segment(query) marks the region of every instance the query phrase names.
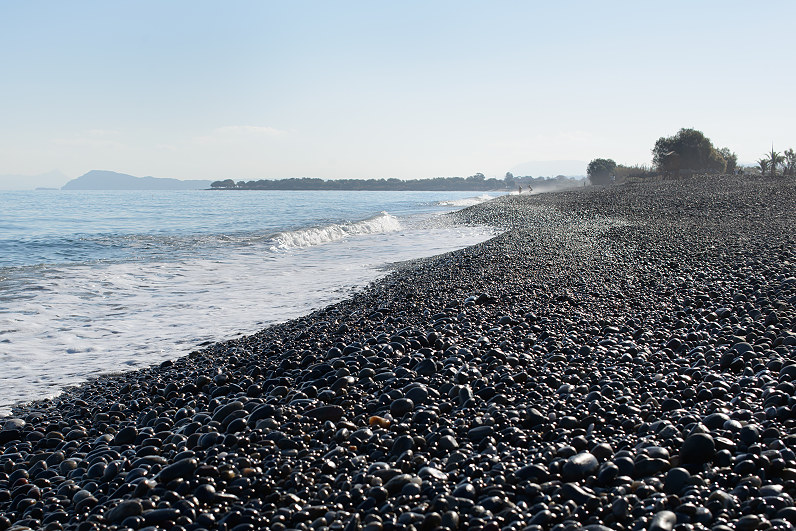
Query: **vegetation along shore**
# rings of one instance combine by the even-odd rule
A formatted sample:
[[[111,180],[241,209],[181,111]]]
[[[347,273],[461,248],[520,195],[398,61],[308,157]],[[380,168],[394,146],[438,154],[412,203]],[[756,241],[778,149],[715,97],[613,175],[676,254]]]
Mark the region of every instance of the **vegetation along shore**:
[[[398,266],[390,276],[343,302],[248,337],[215,345],[153,368],[95,379],[52,400],[22,406],[0,424],[0,528],[91,529],[516,529],[717,530],[789,529],[796,520],[796,285],[793,226],[796,209],[796,183],[790,178],[716,175],[685,180],[597,187],[533,196],[505,196],[454,214],[462,223],[488,223],[504,227],[504,234],[471,248]]]

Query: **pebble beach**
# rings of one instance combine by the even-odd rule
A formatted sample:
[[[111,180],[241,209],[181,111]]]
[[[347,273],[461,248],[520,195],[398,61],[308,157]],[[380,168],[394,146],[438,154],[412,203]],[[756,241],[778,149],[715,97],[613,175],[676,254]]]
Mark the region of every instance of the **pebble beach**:
[[[737,531],[792,528],[796,522],[796,182],[791,178],[711,176],[533,195],[505,196],[450,214],[459,222],[500,227],[502,234],[483,243],[444,255],[394,265],[394,272],[345,301],[250,336],[220,343],[147,369],[97,378],[50,400],[18,406],[0,422],[0,529],[327,530],[382,530],[399,529]]]

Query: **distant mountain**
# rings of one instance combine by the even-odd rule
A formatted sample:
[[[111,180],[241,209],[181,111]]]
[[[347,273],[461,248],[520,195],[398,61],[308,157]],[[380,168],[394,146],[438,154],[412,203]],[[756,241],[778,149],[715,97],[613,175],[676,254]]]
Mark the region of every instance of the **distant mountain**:
[[[62,186],[69,178],[59,171],[55,170],[43,174],[35,175],[0,175],[0,190],[32,190],[38,188],[57,188]]]
[[[181,190],[204,189],[209,188],[211,181],[207,180],[181,180],[170,178],[138,177],[110,171],[93,170],[67,183],[60,189],[65,190]]]

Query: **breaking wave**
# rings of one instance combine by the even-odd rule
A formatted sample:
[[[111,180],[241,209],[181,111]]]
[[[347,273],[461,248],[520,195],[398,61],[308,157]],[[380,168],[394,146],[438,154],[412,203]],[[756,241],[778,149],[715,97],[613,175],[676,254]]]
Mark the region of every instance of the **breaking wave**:
[[[465,198],[452,200],[447,200],[439,201],[436,203],[438,206],[461,207],[467,207],[482,203],[489,200],[493,199],[493,197],[487,194],[483,194],[476,197]]]
[[[385,211],[378,215],[358,222],[334,224],[318,227],[314,227],[279,233],[274,238],[275,244],[273,249],[287,249],[308,247],[336,241],[352,236],[367,234],[389,233],[401,230],[401,225],[398,219]]]

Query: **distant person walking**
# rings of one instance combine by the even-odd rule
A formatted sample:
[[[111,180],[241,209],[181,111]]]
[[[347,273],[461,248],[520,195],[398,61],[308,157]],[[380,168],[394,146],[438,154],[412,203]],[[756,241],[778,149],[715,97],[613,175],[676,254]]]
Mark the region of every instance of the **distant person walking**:
[[[523,186],[519,185],[518,190],[518,194],[522,194],[522,187]]]

